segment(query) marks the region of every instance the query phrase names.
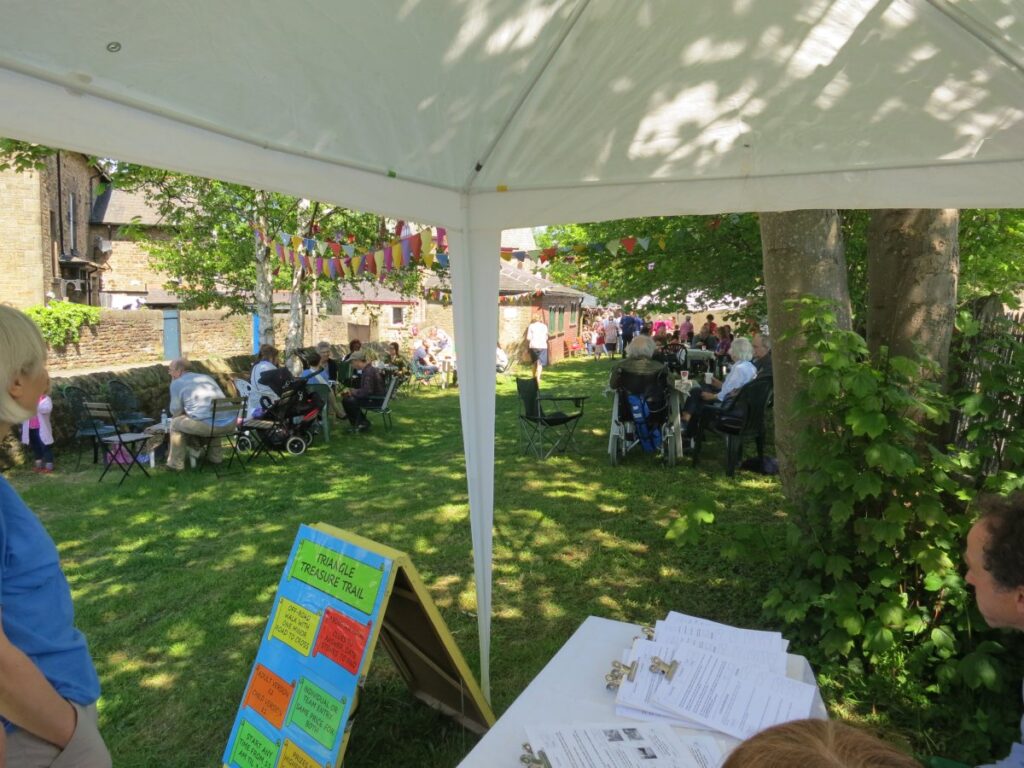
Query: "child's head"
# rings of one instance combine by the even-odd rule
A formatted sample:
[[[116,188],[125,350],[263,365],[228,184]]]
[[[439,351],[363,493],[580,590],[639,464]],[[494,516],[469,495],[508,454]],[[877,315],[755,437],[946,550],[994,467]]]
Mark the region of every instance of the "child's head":
[[[790,768],[795,765],[804,768],[922,768],[913,758],[867,732],[839,722],[811,719],[788,722],[765,730],[743,742],[728,758],[721,768]]]

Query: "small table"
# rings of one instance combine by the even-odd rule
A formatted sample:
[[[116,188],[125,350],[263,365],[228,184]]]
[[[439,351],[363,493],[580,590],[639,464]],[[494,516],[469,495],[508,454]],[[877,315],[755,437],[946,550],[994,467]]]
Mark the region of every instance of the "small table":
[[[615,715],[614,692],[605,688],[605,677],[612,664],[641,632],[639,625],[590,616],[579,628],[460,764],[458,768],[514,768],[520,765],[519,759],[526,736],[524,728],[527,724],[577,724],[618,722],[628,725],[637,721]],[[788,654],[787,677],[817,685],[814,673],[804,657]],[[713,733],[724,755],[734,748],[740,741],[720,733]],[[812,717],[827,719],[827,713],[819,691],[812,706]],[[679,734],[710,733],[672,726]]]

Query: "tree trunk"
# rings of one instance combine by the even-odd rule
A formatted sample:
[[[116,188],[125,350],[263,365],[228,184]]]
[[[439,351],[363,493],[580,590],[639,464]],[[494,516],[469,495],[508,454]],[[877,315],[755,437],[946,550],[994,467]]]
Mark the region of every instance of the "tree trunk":
[[[792,500],[796,501],[794,455],[798,435],[809,426],[794,415],[795,396],[803,386],[799,373],[801,342],[799,336],[783,337],[799,329],[799,313],[786,307],[785,302],[808,294],[833,300],[836,304],[840,326],[849,330],[851,315],[845,258],[838,212],[833,209],[760,214],[764,274],[773,359],[775,440],[784,492]]]
[[[295,266],[292,278],[288,333],[286,337],[285,354],[286,361],[303,346],[303,327],[305,298],[304,281],[304,267],[301,262]]]
[[[255,248],[255,279],[254,297],[255,311],[259,321],[259,343],[274,345],[273,298],[273,278],[270,263],[271,257],[270,248],[257,242]],[[261,231],[273,237],[273,233],[269,233],[266,219],[262,216],[258,216],[258,225]],[[257,192],[257,205],[262,208],[265,204],[265,192]]]
[[[876,356],[882,347],[888,347],[892,355],[916,357],[917,353],[936,362],[942,371],[947,370],[949,349],[955,319],[959,261],[958,239],[959,209],[887,209],[872,211],[867,236],[868,315],[867,320],[867,341],[872,355]]]

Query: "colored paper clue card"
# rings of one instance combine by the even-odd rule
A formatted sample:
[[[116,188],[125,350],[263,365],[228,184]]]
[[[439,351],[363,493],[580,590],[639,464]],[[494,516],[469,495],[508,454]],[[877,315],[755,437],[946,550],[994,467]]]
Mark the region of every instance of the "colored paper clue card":
[[[301,526],[284,570],[256,658],[223,757],[223,764],[232,768],[309,768],[337,765],[362,666],[380,613],[393,566],[390,559],[308,526]]]

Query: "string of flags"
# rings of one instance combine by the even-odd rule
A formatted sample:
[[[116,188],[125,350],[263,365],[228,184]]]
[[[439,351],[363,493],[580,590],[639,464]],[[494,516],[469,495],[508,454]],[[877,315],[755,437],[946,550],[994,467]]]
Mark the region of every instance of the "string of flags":
[[[358,253],[353,244],[303,237],[282,232],[273,239],[258,227],[253,227],[257,242],[269,248],[283,265],[300,266],[309,274],[330,279],[348,278],[358,276],[375,276],[381,280],[386,273],[415,264],[422,264],[431,268],[435,262],[442,267],[449,267],[447,234],[445,228],[429,229],[395,240],[377,249]]]
[[[302,266],[307,273],[330,279],[349,278],[357,276],[375,276],[380,279],[389,272],[416,264],[422,264],[430,268],[436,263],[443,268],[450,267],[447,234],[444,228],[428,228],[403,238],[395,239],[380,248],[359,253],[353,244],[303,237],[282,232],[272,239],[261,229],[253,227],[258,242],[270,248],[283,265]],[[522,262],[527,259],[544,264],[559,258],[569,263],[573,263],[578,255],[606,251],[614,256],[623,251],[630,255],[638,251],[646,254],[654,245],[663,253],[666,247],[666,237],[657,238],[629,236],[610,240],[606,243],[585,243],[526,250],[500,247],[500,257],[506,261],[516,260]],[[646,264],[647,270],[653,270],[657,263],[652,261]]]

